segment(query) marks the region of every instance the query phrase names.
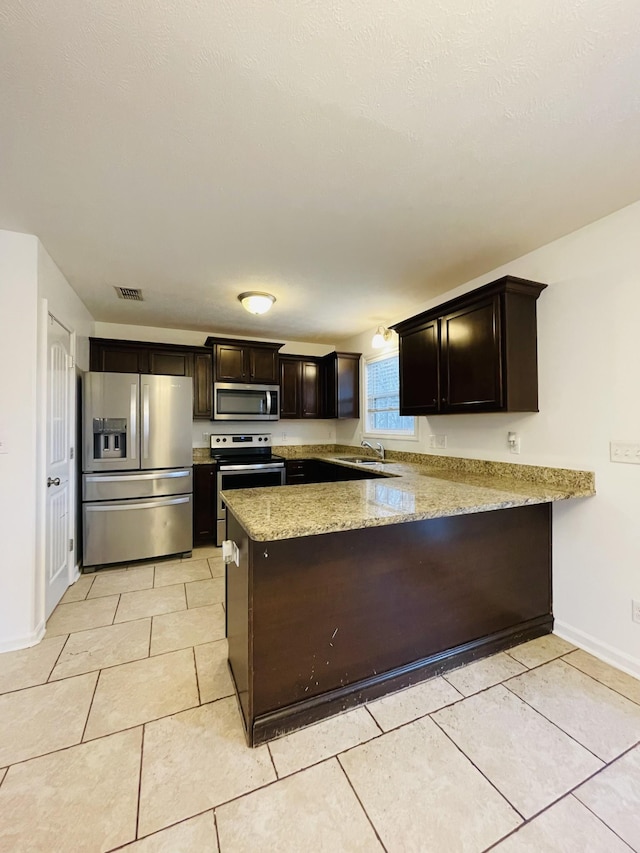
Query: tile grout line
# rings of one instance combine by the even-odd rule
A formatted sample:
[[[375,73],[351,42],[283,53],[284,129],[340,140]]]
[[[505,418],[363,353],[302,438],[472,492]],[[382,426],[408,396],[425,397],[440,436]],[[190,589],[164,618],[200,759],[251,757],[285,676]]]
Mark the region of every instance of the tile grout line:
[[[487,848],[483,853],[486,853],[506,838],[517,833],[522,828],[536,819],[569,796],[574,796],[582,805],[586,805],[575,796],[575,792],[581,787],[591,781],[612,765],[606,764],[585,779],[579,782],[529,818],[525,819],[523,824],[522,824]],[[620,756],[612,761],[612,764],[620,758],[640,745],[640,741],[628,749]],[[597,815],[595,815],[605,826],[617,835],[613,829],[601,818]]]
[[[519,696],[515,691],[510,688],[507,682],[503,682],[502,686],[509,691],[510,694],[514,696],[526,705],[537,714],[553,726],[572,741],[606,766],[609,762],[605,759],[595,753],[592,749],[588,747],[564,729],[557,723],[548,717],[542,712],[528,701]],[[615,760],[615,758],[610,760]]]
[[[603,825],[618,838],[619,838],[622,843],[626,845],[629,849],[633,853],[634,849],[624,838],[599,815],[588,805],[577,797],[574,792],[577,789],[573,789],[567,796],[569,796],[576,800],[579,804],[585,808]]]
[[[605,687],[618,695],[639,706],[640,708],[640,701],[638,702],[605,682],[585,671],[581,669],[566,658],[561,658],[560,660],[570,666],[577,671],[590,678],[599,684]],[[633,678],[633,675],[628,677]],[[615,667],[611,668],[615,670]]]
[[[50,679],[59,661],[66,646],[70,639],[71,633],[68,633],[66,638],[62,645],[61,649],[45,681],[40,684],[45,684],[52,683]],[[37,684],[32,686],[38,686]],[[14,692],[13,690],[8,692]]]
[[[343,765],[340,760],[339,753],[335,758],[335,759],[355,797],[361,808],[377,839],[385,853],[389,853],[379,834],[377,829],[367,811]]]
[[[96,679],[86,719],[84,725],[81,738],[79,742],[81,744],[85,742],[84,739],[86,732],[90,715],[92,710],[99,681],[100,680],[101,670],[99,670]]]
[[[429,716],[431,720],[460,753],[477,771],[491,786],[511,809],[515,812],[518,817],[524,822],[526,819],[519,810],[497,786],[467,754],[433,717],[431,714]],[[434,710],[433,714],[438,713]]]
[[[365,702],[364,707],[370,717],[382,735],[385,733],[381,726],[370,709],[367,703],[366,704]]]
[[[196,684],[198,699],[198,706],[201,706],[202,702],[199,680],[197,661],[195,653],[195,648],[193,645],[191,648],[195,676]]]
[[[213,807],[208,807],[207,809],[190,816],[181,819],[173,823],[152,832],[140,838],[136,838],[132,841],[126,842],[108,850],[106,853],[116,853],[137,842],[153,838],[166,830],[175,828],[195,818],[214,811]]]
[[[218,823],[215,807],[213,810],[212,808],[214,826],[214,830],[217,846],[218,851],[221,851],[220,839]]]
[[[140,748],[140,763],[137,796],[136,821],[134,839],[137,840],[138,836],[140,816],[141,796],[142,775],[144,751],[144,744],[146,728],[146,724],[142,724],[142,728]]]

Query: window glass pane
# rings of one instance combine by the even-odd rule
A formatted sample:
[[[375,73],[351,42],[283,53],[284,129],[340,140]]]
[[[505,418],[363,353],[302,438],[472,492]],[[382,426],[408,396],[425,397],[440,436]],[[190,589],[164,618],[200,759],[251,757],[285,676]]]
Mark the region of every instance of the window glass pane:
[[[399,416],[399,380],[398,357],[397,354],[366,362],[366,408],[367,412],[366,425],[367,432],[414,434],[414,417]]]

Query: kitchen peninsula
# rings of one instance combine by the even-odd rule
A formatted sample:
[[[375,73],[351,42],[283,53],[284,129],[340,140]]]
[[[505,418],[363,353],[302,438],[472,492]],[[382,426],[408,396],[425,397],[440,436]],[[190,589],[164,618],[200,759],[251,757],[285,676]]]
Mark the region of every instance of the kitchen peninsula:
[[[549,632],[553,624],[551,600],[551,505],[554,501],[594,495],[593,475],[588,472],[395,453],[386,464],[370,461],[354,467],[370,470],[376,479],[230,491],[223,494],[229,510],[227,536],[239,546],[238,564],[227,565],[227,629],[230,661],[250,746],[258,744],[366,701],[428,678],[444,670]],[[353,465],[329,453],[317,454],[334,464]]]

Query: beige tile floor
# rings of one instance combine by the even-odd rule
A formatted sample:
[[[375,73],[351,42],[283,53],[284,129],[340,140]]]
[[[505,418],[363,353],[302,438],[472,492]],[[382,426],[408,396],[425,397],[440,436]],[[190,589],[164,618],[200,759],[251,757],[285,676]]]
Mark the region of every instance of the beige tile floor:
[[[52,614],[45,639],[32,649],[0,655],[0,853],[127,850],[131,853],[226,853],[286,851],[414,851],[428,853],[494,850],[500,853],[562,851],[640,851],[640,683],[552,635],[469,665],[252,750],[246,747],[226,660],[224,632],[224,569],[218,549],[198,549],[191,560],[143,565],[81,577]]]

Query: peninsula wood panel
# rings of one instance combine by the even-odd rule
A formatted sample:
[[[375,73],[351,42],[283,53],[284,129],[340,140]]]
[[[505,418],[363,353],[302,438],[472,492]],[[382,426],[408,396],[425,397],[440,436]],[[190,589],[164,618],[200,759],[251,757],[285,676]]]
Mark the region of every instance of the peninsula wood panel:
[[[248,555],[248,613],[234,613],[231,599],[228,613],[243,648],[229,636],[230,663],[237,681],[248,682],[249,699],[241,703],[251,710],[245,717],[250,743],[257,719],[354,685],[384,678],[384,674],[485,637],[504,636],[503,648],[508,646],[508,635],[533,620],[544,620],[548,632],[551,619],[551,504],[530,506],[271,542],[252,542],[234,518],[229,519],[229,534]],[[315,720],[324,714],[315,709]],[[343,707],[359,700],[352,697]]]

